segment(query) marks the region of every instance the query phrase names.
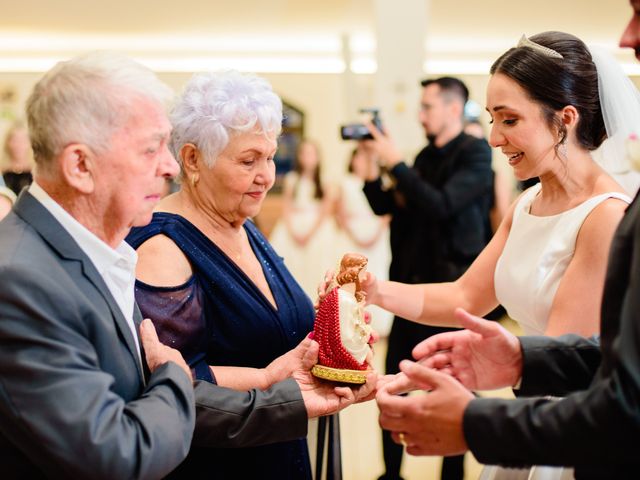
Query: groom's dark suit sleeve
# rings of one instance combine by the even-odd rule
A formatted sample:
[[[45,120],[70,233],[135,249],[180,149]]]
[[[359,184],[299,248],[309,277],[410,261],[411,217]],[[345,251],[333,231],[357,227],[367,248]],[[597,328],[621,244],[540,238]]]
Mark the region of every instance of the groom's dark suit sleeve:
[[[640,202],[636,199],[623,219],[612,244],[602,306],[601,353],[597,351],[595,341],[569,336],[553,339],[534,338],[522,340],[524,365],[521,393],[564,394],[575,390],[563,399],[538,398],[509,400],[493,399],[474,399],[464,414],[464,436],[471,450],[480,462],[512,466],[529,465],[572,465],[586,472],[607,471],[610,478],[622,478],[632,464],[637,476],[638,456],[638,440],[640,436]]]

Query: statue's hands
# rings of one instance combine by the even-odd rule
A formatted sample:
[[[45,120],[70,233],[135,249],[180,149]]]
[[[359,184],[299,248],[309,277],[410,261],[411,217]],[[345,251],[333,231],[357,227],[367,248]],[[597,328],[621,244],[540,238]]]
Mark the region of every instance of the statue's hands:
[[[372,349],[374,344],[378,342],[380,338],[380,334],[376,330],[371,327],[370,328],[370,336],[368,342]],[[371,324],[372,317],[370,312],[366,311],[364,311],[364,320],[367,325]]]

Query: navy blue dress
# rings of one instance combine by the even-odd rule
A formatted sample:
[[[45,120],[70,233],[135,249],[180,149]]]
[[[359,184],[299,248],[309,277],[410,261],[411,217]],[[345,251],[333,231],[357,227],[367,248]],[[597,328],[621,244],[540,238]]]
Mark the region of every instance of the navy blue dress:
[[[246,221],[244,226],[252,248],[260,263],[276,303],[276,310],[255,284],[227,255],[185,218],[175,214],[155,213],[149,226],[133,229],[126,240],[136,249],[149,238],[162,234],[172,239],[190,261],[194,275],[184,284],[173,287],[155,287],[136,280],[136,299],[144,317],[152,318],[161,341],[181,351],[198,378],[216,383],[207,365],[236,366],[263,368],[276,358],[295,347],[313,328],[314,311],[312,303],[296,282],[266,239],[251,221]],[[191,478],[231,478],[292,479],[311,479],[311,473],[306,438],[293,441],[245,449],[193,449],[179,470],[189,473]]]

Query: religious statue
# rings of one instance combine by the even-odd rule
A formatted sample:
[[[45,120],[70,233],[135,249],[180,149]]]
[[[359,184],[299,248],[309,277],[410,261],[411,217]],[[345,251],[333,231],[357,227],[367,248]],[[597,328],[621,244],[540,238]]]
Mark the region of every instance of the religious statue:
[[[311,370],[315,376],[330,380],[348,383],[365,383],[367,371],[371,368],[373,353],[370,346],[372,328],[365,322],[363,306],[364,308],[365,293],[359,285],[366,272],[367,257],[356,253],[347,253],[342,258],[338,272],[328,287],[326,296],[321,300],[316,316],[314,327],[314,338],[320,345],[318,364]]]

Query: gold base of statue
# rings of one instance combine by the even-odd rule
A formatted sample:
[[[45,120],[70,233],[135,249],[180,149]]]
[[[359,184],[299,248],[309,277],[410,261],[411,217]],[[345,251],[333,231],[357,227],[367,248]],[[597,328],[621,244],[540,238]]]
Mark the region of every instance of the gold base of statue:
[[[356,384],[364,384],[366,381],[366,377],[370,370],[361,370],[339,369],[324,366],[316,364],[312,369],[311,372],[316,377],[337,382]]]

